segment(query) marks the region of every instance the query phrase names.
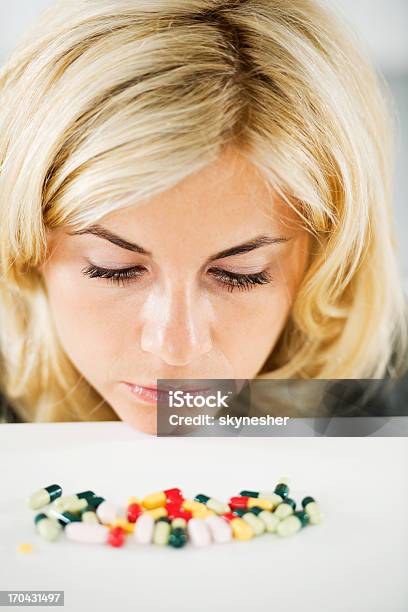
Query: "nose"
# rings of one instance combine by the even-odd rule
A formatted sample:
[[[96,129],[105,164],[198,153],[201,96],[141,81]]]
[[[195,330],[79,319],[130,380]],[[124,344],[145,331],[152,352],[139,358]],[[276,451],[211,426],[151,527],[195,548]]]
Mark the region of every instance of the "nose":
[[[211,332],[211,314],[209,310],[209,305],[202,297],[196,296],[193,289],[179,286],[160,292],[152,293],[146,303],[142,315],[141,346],[143,351],[153,353],[169,365],[176,366],[184,366],[188,365],[204,354],[210,351],[212,347]]]

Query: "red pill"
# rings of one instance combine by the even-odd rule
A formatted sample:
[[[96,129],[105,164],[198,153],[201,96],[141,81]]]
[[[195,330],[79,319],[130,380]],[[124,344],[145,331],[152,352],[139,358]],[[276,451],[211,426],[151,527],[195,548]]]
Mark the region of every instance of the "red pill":
[[[172,489],[165,490],[163,491],[166,497],[166,501],[167,503],[171,503],[180,501],[180,504],[184,499],[182,493],[182,491],[178,488],[170,488]]]
[[[143,513],[143,509],[141,507],[138,503],[133,503],[128,506],[127,513],[127,518],[128,522],[133,523],[135,523],[138,517]]]
[[[191,519],[192,517],[192,512],[188,510],[183,509],[181,506],[176,507],[174,506],[169,507],[171,508],[167,508],[168,512],[168,518],[172,520],[172,519],[177,518],[182,518],[186,520],[187,521]]]
[[[249,497],[247,496],[236,496],[230,498],[229,505],[232,509],[242,508],[243,509],[247,508],[248,504]]]
[[[121,527],[114,527],[110,529],[107,540],[110,545],[114,547],[120,547],[124,544],[125,538],[125,533],[123,528]]]
[[[225,519],[228,523],[229,522],[232,520],[237,518],[238,517],[231,512],[229,513],[225,513],[221,515],[221,518]]]

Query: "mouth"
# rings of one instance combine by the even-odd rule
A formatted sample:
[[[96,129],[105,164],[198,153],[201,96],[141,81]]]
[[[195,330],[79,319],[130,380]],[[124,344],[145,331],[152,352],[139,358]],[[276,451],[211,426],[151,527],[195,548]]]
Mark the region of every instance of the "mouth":
[[[130,390],[130,392],[140,400],[150,404],[155,404],[159,400],[168,402],[169,392],[181,391],[184,393],[189,393],[192,395],[204,395],[207,393],[214,391],[208,387],[199,389],[196,387],[188,385],[182,386],[175,385],[173,386],[166,386],[162,387],[158,390],[157,385],[151,384],[153,385],[145,386],[123,381],[121,382]]]

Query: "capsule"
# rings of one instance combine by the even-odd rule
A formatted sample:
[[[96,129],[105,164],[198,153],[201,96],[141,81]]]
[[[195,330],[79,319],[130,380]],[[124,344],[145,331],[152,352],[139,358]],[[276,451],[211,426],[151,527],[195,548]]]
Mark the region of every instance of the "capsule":
[[[135,541],[141,544],[147,544],[151,542],[153,535],[154,525],[155,523],[153,517],[147,513],[143,513],[143,514],[139,516],[135,524],[133,535]]]
[[[213,510],[216,514],[220,514],[229,513],[230,509],[229,505],[216,499],[215,499],[203,494],[197,494],[194,499],[196,501],[202,503],[206,505],[208,509]]]
[[[63,512],[67,511],[70,512],[79,512],[83,511],[87,507],[89,499],[96,497],[94,492],[87,490],[73,495],[61,496],[54,501],[54,506],[58,511]]]
[[[181,504],[175,503],[167,503],[165,507],[167,511],[167,515],[170,520],[177,518],[182,518],[188,521],[192,516],[192,512],[183,508]]]
[[[96,524],[81,522],[73,522],[65,526],[65,536],[70,540],[85,543],[106,543],[107,541],[109,531],[107,527],[98,523]]]
[[[268,511],[263,509],[259,507],[254,507],[249,510],[261,520],[262,520],[265,526],[265,530],[269,533],[273,533],[276,532],[276,528],[280,521],[279,517],[273,512]]]
[[[51,541],[55,541],[59,536],[61,531],[61,527],[59,523],[55,520],[49,517],[44,513],[40,513],[35,516],[34,520],[38,533],[45,539]]]
[[[171,531],[169,537],[168,544],[175,548],[180,548],[184,546],[188,541],[187,528],[187,522],[184,518],[178,517],[171,520]]]
[[[241,540],[248,540],[252,538],[254,534],[252,527],[246,522],[241,518],[237,516],[232,513],[226,513],[221,517],[225,520],[230,524],[232,532],[234,538]]]
[[[229,506],[232,510],[239,509],[249,509],[253,507],[261,507],[266,510],[272,510],[274,506],[273,501],[261,498],[256,498],[248,496],[236,496],[230,498]]]
[[[133,523],[135,523],[139,516],[143,513],[143,509],[139,503],[134,502],[130,504],[129,503],[127,510],[127,516],[128,522]]]
[[[192,512],[192,518],[202,518],[202,519],[215,514],[214,510],[210,510],[205,504],[194,500],[184,500],[182,504],[182,509]]]
[[[95,511],[86,509],[85,511],[81,513],[81,521],[85,523],[92,524],[99,524],[99,522],[96,514]]]
[[[278,505],[276,509],[274,511],[275,516],[276,516],[281,520],[285,519],[287,516],[292,515],[296,508],[296,502],[292,499],[288,497],[287,497],[282,503]]]
[[[304,511],[297,511],[280,521],[275,532],[279,535],[284,537],[292,535],[298,531],[308,523],[309,519],[308,514]]]
[[[115,527],[113,527],[109,529],[107,541],[111,546],[116,547],[122,547],[125,542],[125,532],[123,528],[119,526]]]
[[[171,530],[170,519],[167,517],[162,517],[157,519],[154,526],[153,535],[153,542],[154,544],[163,546],[168,544]]]
[[[212,538],[214,542],[219,543],[226,543],[232,539],[232,530],[230,524],[221,517],[214,515],[208,517],[204,519],[209,527]]]
[[[34,510],[38,509],[47,505],[62,495],[62,490],[61,485],[53,484],[38,490],[29,497],[27,503],[30,508]]]
[[[66,525],[72,522],[81,522],[81,517],[77,514],[72,513],[68,512],[58,512],[55,508],[51,507],[47,511],[47,515],[51,518],[56,519],[60,525],[65,529]]]
[[[194,546],[201,547],[209,545],[211,542],[211,533],[208,525],[204,519],[198,518],[191,518],[187,525],[187,529],[189,538]]]
[[[274,493],[278,495],[284,500],[288,497],[289,493],[289,489],[288,485],[284,482],[279,482],[276,486],[274,490]]]
[[[150,494],[143,498],[142,505],[147,509],[151,510],[165,505],[167,502],[172,501],[182,500],[183,498],[181,490],[177,488],[170,489]]]
[[[241,518],[250,525],[255,535],[261,535],[265,530],[265,525],[263,521],[254,513],[250,510],[246,509],[237,509],[232,512]]]
[[[268,510],[273,510],[284,500],[281,496],[271,491],[261,491],[259,492],[247,490],[242,490],[244,491],[240,491],[239,496],[253,498],[257,498],[271,502],[272,506],[264,509]],[[258,503],[257,506],[258,508]]]
[[[302,506],[309,517],[309,522],[314,525],[321,523],[324,517],[318,505],[313,497],[307,496],[302,501]]]

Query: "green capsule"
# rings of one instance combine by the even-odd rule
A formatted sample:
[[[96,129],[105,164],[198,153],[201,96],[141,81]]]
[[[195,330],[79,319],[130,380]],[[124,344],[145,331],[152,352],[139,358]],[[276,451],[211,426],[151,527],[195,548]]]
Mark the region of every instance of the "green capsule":
[[[242,515],[242,519],[249,524],[256,536],[257,535],[261,535],[265,530],[265,526],[264,522],[253,513],[249,510]]]
[[[173,527],[169,536],[168,543],[171,546],[175,548],[179,548],[183,547],[186,543],[188,539],[186,529],[182,527],[175,527],[174,529]]]
[[[321,523],[323,519],[323,515],[319,507],[313,497],[307,496],[302,501],[302,505],[305,511],[309,517],[309,522],[314,525]]]
[[[62,495],[62,488],[58,485],[54,484],[46,487],[37,491],[31,495],[27,501],[27,503],[30,508],[35,510],[47,505]]]
[[[284,537],[292,535],[298,531],[303,527],[302,522],[299,517],[294,514],[288,516],[279,522],[276,531],[277,534]]]
[[[81,520],[82,522],[91,523],[99,523],[99,521],[96,514],[93,510],[85,510],[85,511],[81,513]]]
[[[289,487],[284,483],[280,483],[275,487],[274,492],[274,493],[278,495],[284,499],[288,497],[289,491]]]
[[[205,504],[209,509],[214,511],[217,514],[222,514],[226,513],[230,511],[230,506],[214,498],[210,498],[210,497],[203,494],[198,494],[194,497],[194,501],[196,501]]]
[[[74,522],[81,521],[81,517],[77,514],[72,513],[68,512],[58,512],[55,508],[51,507],[47,512],[49,517],[57,520],[60,525],[64,528],[68,523]]]
[[[88,501],[84,498],[80,498],[76,495],[71,495],[67,496],[62,496],[56,500],[53,504],[57,511],[61,512],[66,512],[66,511],[74,513],[80,512],[86,509],[88,505]]]
[[[303,511],[298,511],[294,512],[294,516],[298,517],[302,524],[302,527],[306,526],[309,522],[310,519],[308,514],[305,511],[301,510]]]
[[[105,498],[104,498],[96,496],[88,498],[88,505],[92,508],[96,510],[101,503],[105,501]]]
[[[55,541],[59,536],[61,531],[61,527],[58,522],[49,517],[44,513],[40,513],[35,516],[34,520],[38,533],[45,539],[51,541]]]
[[[153,536],[152,540],[154,544],[160,545],[164,545],[168,544],[169,540],[170,530],[171,532],[170,520],[166,517],[160,517],[155,523],[154,527]]]
[[[246,490],[243,490],[239,492],[239,496],[250,497],[256,498],[259,497],[259,492],[250,491]]]
[[[296,508],[296,502],[292,499],[287,497],[282,503],[278,505],[274,511],[274,514],[281,520],[292,514]]]
[[[88,490],[86,491],[80,492],[75,495],[80,499],[90,499],[97,496],[95,494],[93,491]]]

